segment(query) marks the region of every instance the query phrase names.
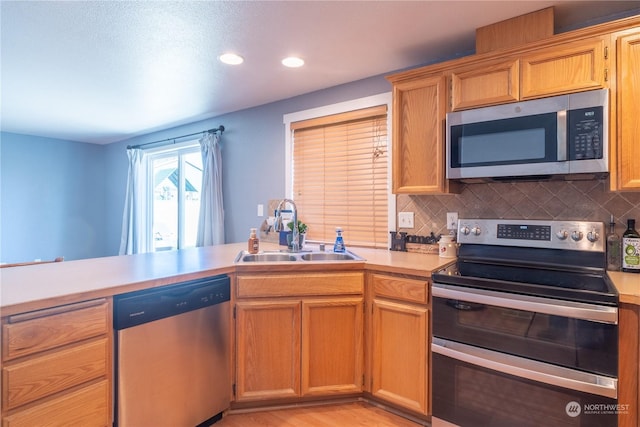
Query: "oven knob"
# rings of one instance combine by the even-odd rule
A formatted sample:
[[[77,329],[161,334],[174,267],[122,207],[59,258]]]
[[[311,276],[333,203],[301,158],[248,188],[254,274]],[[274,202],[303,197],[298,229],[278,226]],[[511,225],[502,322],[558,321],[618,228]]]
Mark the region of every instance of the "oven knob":
[[[556,233],[556,237],[561,240],[563,240],[567,239],[568,235],[568,233],[567,231],[563,229],[564,230],[560,230]]]
[[[471,229],[471,233],[476,236],[479,236],[481,233],[481,228],[477,226],[476,226]]]
[[[597,231],[593,230],[587,233],[587,238],[590,242],[594,242],[598,241],[599,237],[599,233]]]
[[[580,241],[583,237],[583,233],[580,231],[576,230],[572,232],[571,237],[575,242]]]
[[[464,226],[460,228],[460,233],[462,233],[464,235],[468,235],[470,232],[470,230],[468,226]]]

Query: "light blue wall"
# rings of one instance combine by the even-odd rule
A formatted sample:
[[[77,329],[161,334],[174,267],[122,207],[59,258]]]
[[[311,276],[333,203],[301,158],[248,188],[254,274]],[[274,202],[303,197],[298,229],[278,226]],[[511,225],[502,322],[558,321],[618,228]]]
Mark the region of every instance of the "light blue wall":
[[[175,137],[224,125],[226,129],[223,135],[223,188],[225,204],[225,242],[238,242],[246,240],[249,228],[259,226],[261,219],[257,217],[256,206],[285,196],[285,139],[283,115],[294,112],[390,91],[390,85],[382,75],[289,99],[240,111],[105,146],[0,132],[0,262],[18,262],[64,256],[66,260],[117,255],[119,249],[127,173],[126,146]]]
[[[105,163],[102,155],[104,147],[95,145],[2,132],[0,137],[0,262],[20,262],[38,259],[51,259],[63,255],[67,260],[110,255],[105,239]]]
[[[382,75],[281,101],[232,113],[159,132],[138,137],[106,147],[106,168],[112,178],[106,184],[106,196],[107,228],[110,232],[106,239],[110,253],[116,254],[119,246],[121,220],[124,202],[127,168],[126,146],[149,142],[197,132],[222,125],[226,128],[222,138],[223,174],[223,188],[225,208],[225,237],[227,243],[244,241],[248,238],[249,228],[259,226],[261,221],[257,214],[257,204],[266,204],[270,200],[285,197],[285,133],[282,115],[290,113],[391,91],[391,86]],[[234,96],[232,90],[224,96]]]

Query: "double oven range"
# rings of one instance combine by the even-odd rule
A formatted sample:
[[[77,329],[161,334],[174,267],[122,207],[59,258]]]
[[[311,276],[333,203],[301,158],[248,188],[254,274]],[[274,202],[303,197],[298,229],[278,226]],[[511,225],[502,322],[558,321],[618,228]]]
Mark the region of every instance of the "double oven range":
[[[432,368],[433,426],[581,426],[616,426],[620,406],[617,401],[618,355],[618,294],[606,274],[604,223],[594,222],[472,219],[458,221],[459,256],[455,264],[433,274],[433,311]]]

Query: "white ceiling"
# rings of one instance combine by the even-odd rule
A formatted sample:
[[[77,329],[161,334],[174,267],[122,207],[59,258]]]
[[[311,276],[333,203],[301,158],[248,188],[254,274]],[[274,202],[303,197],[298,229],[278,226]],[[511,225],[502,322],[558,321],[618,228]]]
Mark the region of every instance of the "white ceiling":
[[[279,100],[472,51],[476,28],[556,4],[556,27],[568,27],[640,7],[640,1],[236,1],[2,1],[0,5],[1,21],[1,131],[104,144]],[[232,50],[246,57],[243,65],[232,67],[219,63],[217,56]],[[288,55],[300,55],[307,63],[301,69],[285,69],[279,61]]]

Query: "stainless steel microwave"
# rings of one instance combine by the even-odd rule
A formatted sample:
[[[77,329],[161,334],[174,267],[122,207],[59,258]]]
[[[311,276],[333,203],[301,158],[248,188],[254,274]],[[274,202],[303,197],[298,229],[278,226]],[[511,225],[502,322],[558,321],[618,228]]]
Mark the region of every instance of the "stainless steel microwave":
[[[472,182],[479,180],[539,179],[559,177],[571,178],[598,177],[604,176],[609,172],[608,151],[608,140],[609,98],[607,88],[567,95],[449,113],[446,118],[446,178]]]

